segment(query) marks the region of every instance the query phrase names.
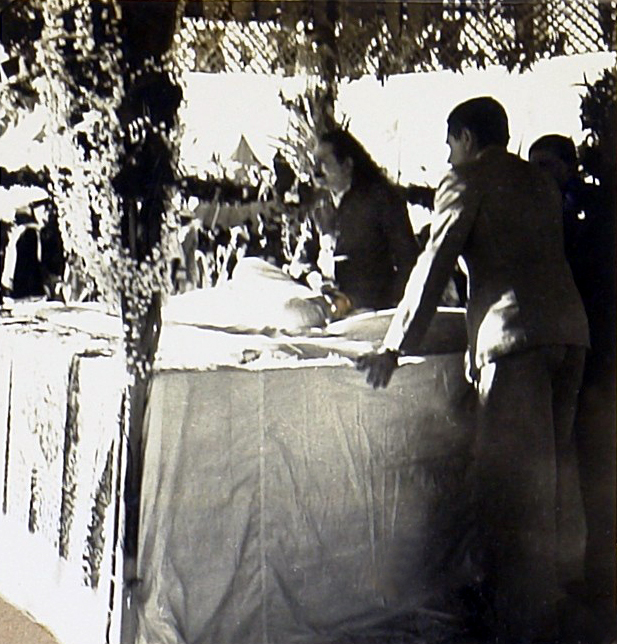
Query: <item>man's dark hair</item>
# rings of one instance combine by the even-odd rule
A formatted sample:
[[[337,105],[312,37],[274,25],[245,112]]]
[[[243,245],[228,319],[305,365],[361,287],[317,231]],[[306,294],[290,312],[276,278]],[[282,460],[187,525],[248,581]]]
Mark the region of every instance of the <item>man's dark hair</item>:
[[[572,139],[563,135],[555,134],[549,134],[538,138],[531,146],[529,150],[529,157],[533,152],[544,151],[549,152],[553,154],[562,161],[570,168],[576,168],[578,165],[578,161],[576,148]]]
[[[463,129],[467,128],[475,137],[479,150],[489,145],[497,145],[505,148],[509,141],[508,118],[502,105],[491,97],[478,97],[466,101],[458,105],[453,109],[448,118],[448,133],[459,139]]]
[[[356,185],[362,182],[369,182],[383,180],[387,179],[379,167],[369,154],[356,138],[347,130],[341,128],[337,128],[327,132],[320,137],[320,142],[331,144],[334,156],[339,164],[342,164],[347,158],[351,158],[353,162],[352,175],[352,185]]]

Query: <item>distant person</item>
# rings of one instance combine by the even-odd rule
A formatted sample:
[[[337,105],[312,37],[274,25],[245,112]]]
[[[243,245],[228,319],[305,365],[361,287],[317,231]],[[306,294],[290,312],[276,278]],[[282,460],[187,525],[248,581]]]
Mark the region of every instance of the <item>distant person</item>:
[[[34,216],[28,210],[22,209],[15,213],[14,221],[8,226],[7,242],[5,247],[2,274],[0,279],[4,293],[14,299],[20,299],[30,297],[41,297],[45,295],[43,266],[41,260],[41,247],[39,233],[40,226]]]
[[[448,116],[447,140],[452,168],[438,187],[428,243],[412,271],[405,292],[379,350],[358,359],[358,368],[368,371],[367,380],[374,388],[387,386],[398,363],[399,351],[404,338],[411,347],[420,342],[428,327],[446,283],[459,256],[463,257],[469,270],[469,297],[466,307],[469,373],[477,392],[477,418],[473,470],[479,558],[483,578],[477,589],[479,600],[475,635],[485,641],[519,644],[523,642],[568,642],[565,627],[558,618],[572,612],[564,584],[570,581],[571,542],[564,537],[571,525],[578,539],[583,521],[577,472],[572,463],[575,453],[572,437],[573,421],[589,338],[585,312],[565,257],[561,235],[561,199],[556,186],[544,173],[506,150],[509,139],[508,120],[503,106],[490,97],[479,97],[457,105]],[[582,640],[589,644],[601,641],[592,624],[585,624]]]
[[[395,306],[402,295],[408,275],[420,251],[414,235],[404,199],[363,147],[346,129],[334,129],[321,136],[315,151],[314,183],[328,192],[332,201],[331,205],[324,204],[322,210],[323,215],[317,223],[320,239],[319,265],[325,282],[332,281],[333,285],[347,297],[354,309],[383,309]]]
[[[275,185],[274,183],[275,192],[279,199],[283,200],[287,192],[291,190],[297,179],[295,174],[290,165],[278,149],[273,159],[273,163],[275,175]]]

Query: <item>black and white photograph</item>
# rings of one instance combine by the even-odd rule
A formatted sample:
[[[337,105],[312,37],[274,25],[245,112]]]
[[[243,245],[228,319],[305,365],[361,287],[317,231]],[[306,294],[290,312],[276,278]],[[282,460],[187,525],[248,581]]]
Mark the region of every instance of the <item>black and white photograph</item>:
[[[0,643],[5,644],[617,644],[617,421],[616,416],[617,0],[0,0]]]

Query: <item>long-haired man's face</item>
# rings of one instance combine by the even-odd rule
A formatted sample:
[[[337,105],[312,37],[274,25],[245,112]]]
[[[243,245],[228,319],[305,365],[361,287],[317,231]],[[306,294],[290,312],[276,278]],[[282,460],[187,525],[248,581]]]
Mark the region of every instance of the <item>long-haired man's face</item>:
[[[315,152],[315,165],[313,171],[313,179],[318,186],[326,188],[334,192],[343,192],[350,188],[353,165],[352,158],[347,158],[340,164],[334,153],[332,144],[327,142],[320,142],[317,146]]]

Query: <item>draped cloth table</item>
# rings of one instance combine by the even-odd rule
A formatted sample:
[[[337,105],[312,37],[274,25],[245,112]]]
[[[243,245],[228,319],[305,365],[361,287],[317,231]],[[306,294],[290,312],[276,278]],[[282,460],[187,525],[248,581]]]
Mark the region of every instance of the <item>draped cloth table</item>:
[[[123,603],[122,500],[127,449],[124,396],[127,381],[122,354],[121,320],[97,304],[21,303],[0,314],[0,480],[0,594],[36,618],[67,644],[105,644],[134,644],[121,628],[136,615],[138,644],[429,644],[445,642],[452,615],[442,610],[444,594],[475,573],[466,557],[468,538],[474,535],[467,484],[473,429],[469,404],[475,396],[463,377],[464,323],[462,310],[439,310],[423,344],[395,373],[387,390],[373,391],[353,366],[353,357],[372,348],[383,337],[392,312],[358,315],[322,328],[285,331],[271,327],[278,320],[291,325],[308,310],[293,300],[304,293],[294,285],[293,298],[281,279],[279,294],[270,277],[262,289],[255,277],[244,290],[238,285],[171,298],[166,307],[144,436],[144,473],[137,584],[131,585],[130,608]],[[251,312],[271,296],[270,307]],[[229,304],[242,302],[241,316]]]
[[[154,381],[144,440],[144,471],[136,600],[139,644],[313,644],[409,631],[411,618],[420,620],[430,614],[431,601],[457,582],[465,571],[464,544],[468,526],[466,479],[472,430],[467,404],[469,389],[463,374],[463,354],[459,351],[415,358],[395,372],[388,390],[373,391],[348,360],[351,349],[340,339],[342,357],[334,359],[336,344],[328,346],[328,355],[264,365],[224,366],[204,371],[161,368]],[[453,320],[460,330],[462,317]],[[298,341],[299,353],[307,348]]]

